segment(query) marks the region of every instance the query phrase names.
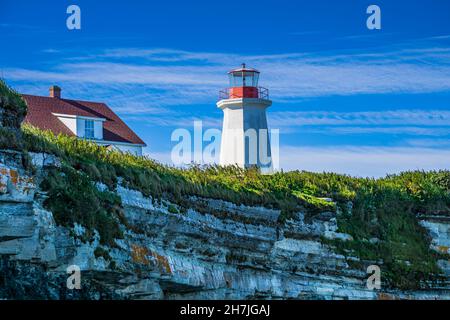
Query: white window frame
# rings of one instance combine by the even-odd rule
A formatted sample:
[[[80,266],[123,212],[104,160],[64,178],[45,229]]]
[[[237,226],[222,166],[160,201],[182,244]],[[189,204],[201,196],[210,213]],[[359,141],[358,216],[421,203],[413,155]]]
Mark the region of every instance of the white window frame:
[[[94,120],[88,119],[85,120],[84,137],[87,139],[95,139],[95,125]],[[88,125],[89,123],[89,127]]]

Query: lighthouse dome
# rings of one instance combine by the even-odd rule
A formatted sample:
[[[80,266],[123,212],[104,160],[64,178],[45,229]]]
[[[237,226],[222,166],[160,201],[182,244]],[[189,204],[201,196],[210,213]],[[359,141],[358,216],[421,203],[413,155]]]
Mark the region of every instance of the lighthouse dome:
[[[257,87],[258,85],[259,76],[260,72],[258,70],[251,68],[247,68],[244,63],[240,68],[234,69],[229,72],[230,87]]]
[[[230,83],[228,88],[219,92],[219,100],[227,99],[244,98],[253,98],[268,99],[269,94],[268,89],[258,86],[260,72],[255,69],[246,67],[243,63],[240,68],[234,69],[228,72],[229,80]]]

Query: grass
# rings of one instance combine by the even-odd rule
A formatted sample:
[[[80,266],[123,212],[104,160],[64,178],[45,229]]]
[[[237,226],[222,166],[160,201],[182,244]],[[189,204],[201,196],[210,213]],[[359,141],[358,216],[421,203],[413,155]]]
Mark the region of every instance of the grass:
[[[183,207],[191,204],[186,202],[186,196],[195,196],[221,199],[239,204],[254,205],[261,205],[271,208],[277,208],[282,210],[286,217],[299,210],[303,210],[307,207],[316,208],[314,201],[307,202],[309,198],[300,198],[292,193],[287,187],[280,184],[278,188],[272,188],[272,182],[262,177],[256,169],[246,170],[235,167],[221,168],[217,166],[199,167],[194,165],[188,170],[179,169],[162,165],[146,157],[140,157],[109,150],[86,141],[62,135],[54,136],[52,132],[39,130],[28,125],[23,125],[23,148],[28,151],[52,153],[61,158],[67,165],[83,172],[94,181],[102,182],[112,189],[117,185],[118,177],[123,177],[123,184],[127,187],[139,190],[144,194],[158,199],[165,198]],[[321,210],[321,206],[317,206],[317,210]],[[277,180],[283,177],[279,174]]]
[[[117,185],[117,178],[122,176],[125,186],[142,191],[146,195],[152,196],[156,198],[167,197],[176,202],[187,195],[227,200],[237,204],[260,205],[283,210],[286,218],[291,218],[292,214],[300,210],[314,211],[335,210],[336,206],[346,211],[348,201],[355,202],[354,210],[363,218],[373,212],[373,207],[403,199],[410,207],[404,209],[415,213],[448,215],[450,211],[450,171],[408,172],[380,179],[358,178],[331,173],[315,173],[295,171],[278,173],[271,175],[262,175],[255,169],[242,169],[237,167],[193,166],[188,169],[181,169],[162,165],[148,158],[108,150],[90,142],[62,135],[56,136],[48,131],[43,131],[27,125],[23,126],[24,150],[56,154],[70,166],[87,174],[92,180],[104,183],[112,189]],[[332,198],[337,204],[326,201],[321,198]]]
[[[335,212],[336,210],[336,204],[333,202],[328,201],[323,199],[324,198],[320,198],[304,193],[294,189],[293,194],[301,200],[308,204],[308,206],[312,210],[321,211],[319,212],[330,211]]]

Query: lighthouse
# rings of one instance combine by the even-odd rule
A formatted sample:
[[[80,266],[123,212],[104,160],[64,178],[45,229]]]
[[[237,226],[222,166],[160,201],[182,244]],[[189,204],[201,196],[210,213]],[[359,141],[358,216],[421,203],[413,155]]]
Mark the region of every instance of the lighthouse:
[[[223,110],[224,117],[223,122],[220,157],[220,165],[237,165],[243,168],[247,168],[253,166],[259,167],[264,174],[272,171],[272,165],[271,152],[266,113],[266,109],[273,103],[269,99],[268,89],[258,86],[260,72],[255,69],[248,68],[243,63],[241,68],[235,69],[228,72],[230,84],[229,88],[221,91],[217,103],[217,107]]]

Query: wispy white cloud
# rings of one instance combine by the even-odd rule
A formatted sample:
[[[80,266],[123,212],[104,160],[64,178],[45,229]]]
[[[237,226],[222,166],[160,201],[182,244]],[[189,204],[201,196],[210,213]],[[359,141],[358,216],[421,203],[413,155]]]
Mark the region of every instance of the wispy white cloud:
[[[176,114],[162,115],[141,117],[131,116],[124,116],[124,119],[131,121],[139,121],[151,126],[167,127],[178,128],[193,129],[195,121],[201,121],[203,128],[215,128],[219,129],[222,125],[222,119],[213,117],[203,116],[199,117]]]
[[[441,136],[450,136],[450,111],[442,110],[415,109],[417,110],[400,109],[396,110],[373,111],[359,112],[342,112],[320,111],[298,112],[272,112],[269,116],[269,124],[271,128],[279,128],[281,133],[289,134],[301,132],[316,134],[349,135],[372,134],[405,135],[428,136],[438,137]]]
[[[350,146],[346,147],[285,147],[280,150],[280,163],[282,168],[286,170],[304,170],[316,172],[334,172],[359,176],[379,177],[388,174],[397,173],[408,170],[429,170],[450,169],[450,150],[441,150],[421,147],[415,148],[379,147],[359,147]]]
[[[382,112],[277,112],[269,116],[269,127],[279,129],[282,134],[302,132],[339,135],[380,134],[402,134],[424,136],[450,136],[450,112],[445,111],[403,110],[390,110]],[[194,121],[202,121],[205,127],[221,128],[222,119],[218,117],[205,116],[197,117],[177,112],[167,113],[162,112],[137,118],[134,114],[123,116],[127,119],[144,122],[152,126],[159,126],[188,128],[192,127]]]
[[[430,110],[424,109],[404,109],[377,111],[351,112],[316,111],[294,112],[287,111],[283,112],[271,112],[269,118],[269,123],[271,128],[279,128],[282,133],[296,133],[301,132],[325,134],[342,135],[377,134],[431,136],[450,136],[450,111],[444,110]]]
[[[409,139],[405,141],[406,144],[410,146],[419,147],[424,147],[437,148],[435,147],[442,148],[450,148],[450,139],[438,138],[431,139],[427,138],[417,138],[415,139]]]
[[[127,121],[138,121],[152,127],[156,126],[192,128],[193,121],[202,120],[205,127],[221,128],[221,117],[198,117],[188,111],[173,106],[208,104],[213,108],[218,90],[227,85],[226,71],[244,61],[262,71],[261,85],[271,88],[271,97],[276,103],[300,101],[306,97],[341,95],[438,92],[450,91],[450,48],[428,47],[368,52],[353,52],[331,54],[295,53],[264,55],[244,55],[215,52],[196,52],[168,49],[119,48],[88,53],[73,59],[69,57],[53,64],[52,68],[46,70],[17,68],[3,68],[4,77],[22,92],[41,95],[46,93],[50,84],[61,84],[64,97],[106,101]],[[270,128],[281,128],[281,133],[294,132],[307,128],[308,132],[325,132],[339,135],[380,134],[401,134],[434,137],[450,136],[450,110],[433,110],[431,106],[424,106],[423,110],[411,110],[407,108],[386,111],[344,112],[317,111],[313,112],[269,112]],[[343,149],[307,148],[286,151],[282,166],[286,168],[324,169],[355,174],[382,174],[384,169],[412,168],[421,164],[447,166],[443,161],[448,152],[431,151],[426,154],[432,159],[419,154],[427,147],[443,147],[438,145],[414,143],[410,141],[409,145],[417,148],[379,151],[368,149],[354,151],[348,148]]]
[[[450,39],[450,35],[441,35],[439,36],[435,36],[431,38],[433,39]]]
[[[342,112],[320,111],[296,112],[272,112],[270,115],[271,124],[278,127],[289,126],[294,126],[317,125],[321,126],[326,125],[398,125],[443,126],[450,126],[450,111],[442,110],[418,110],[398,109],[396,110],[375,111],[355,112]]]
[[[434,127],[430,128],[422,127],[406,127],[402,126],[392,127],[368,126],[367,127],[349,126],[343,127],[323,127],[319,129],[308,130],[308,132],[313,133],[322,133],[326,132],[329,134],[347,135],[374,134],[406,135],[429,136],[433,136],[437,137],[442,136],[450,136],[450,127]]]
[[[0,24],[0,28],[4,28],[19,29],[24,29],[28,30],[33,29],[37,29],[40,27],[30,25],[22,24],[3,23],[2,23]]]
[[[283,101],[294,101],[308,97],[381,93],[413,93],[450,91],[450,49],[443,47],[428,47],[386,51],[329,54],[295,53],[264,55],[243,55],[224,53],[194,52],[169,49],[155,49],[121,48],[86,54],[74,60],[67,59],[61,63],[55,63],[52,69],[46,70],[15,68],[4,68],[4,76],[11,81],[28,83],[35,82],[94,85],[100,87],[129,88],[135,86],[145,87],[150,98],[155,92],[164,91],[163,95],[158,96],[158,105],[211,103],[219,89],[227,85],[226,70],[244,61],[262,70],[261,85],[269,87],[274,100]]]

